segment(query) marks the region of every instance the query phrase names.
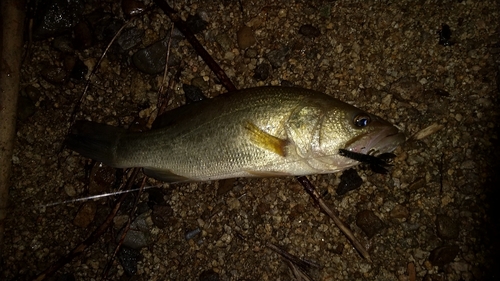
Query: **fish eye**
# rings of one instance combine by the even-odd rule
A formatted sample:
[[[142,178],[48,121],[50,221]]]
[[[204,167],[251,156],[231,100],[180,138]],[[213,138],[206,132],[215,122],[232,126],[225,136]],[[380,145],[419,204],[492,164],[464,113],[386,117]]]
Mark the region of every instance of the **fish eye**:
[[[362,128],[367,126],[371,122],[371,118],[367,115],[363,114],[358,114],[354,119],[354,123],[357,127]]]

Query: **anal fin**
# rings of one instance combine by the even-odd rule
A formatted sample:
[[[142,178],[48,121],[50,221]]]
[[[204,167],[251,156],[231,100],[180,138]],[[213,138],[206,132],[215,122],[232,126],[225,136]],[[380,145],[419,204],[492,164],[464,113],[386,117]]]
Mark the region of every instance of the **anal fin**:
[[[156,179],[162,181],[170,183],[181,182],[187,182],[192,180],[188,178],[183,176],[181,176],[176,174],[167,169],[146,168],[144,168],[144,173],[148,176]]]

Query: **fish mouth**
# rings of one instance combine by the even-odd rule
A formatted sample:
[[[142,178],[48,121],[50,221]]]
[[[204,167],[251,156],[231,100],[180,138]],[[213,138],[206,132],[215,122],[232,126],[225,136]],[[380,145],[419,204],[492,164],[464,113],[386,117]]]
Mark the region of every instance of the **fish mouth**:
[[[384,153],[388,153],[393,151],[398,146],[405,141],[405,135],[394,126],[390,126],[385,128],[379,128],[379,129],[360,136],[354,139],[347,143],[345,149],[353,152],[377,156]]]

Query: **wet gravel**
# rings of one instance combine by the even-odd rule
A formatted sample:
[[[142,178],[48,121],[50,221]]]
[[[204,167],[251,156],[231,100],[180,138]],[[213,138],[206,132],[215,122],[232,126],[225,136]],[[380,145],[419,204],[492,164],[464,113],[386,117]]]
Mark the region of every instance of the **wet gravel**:
[[[295,85],[325,92],[391,121],[406,133],[410,139],[399,149],[387,175],[376,174],[363,165],[355,169],[363,184],[353,190],[337,192],[342,173],[308,177],[369,250],[372,261],[363,260],[329,218],[322,214],[294,178],[240,179],[212,182],[169,185],[142,195],[139,199],[143,204],[133,210],[134,198],[129,199],[114,221],[114,226],[82,255],[57,272],[59,280],[101,280],[109,262],[109,280],[294,280],[286,263],[265,244],[272,243],[294,255],[318,263],[322,267],[307,272],[313,280],[496,280],[500,273],[495,261],[499,254],[498,201],[498,110],[500,33],[498,1],[242,1],[176,1],[173,8],[198,31],[197,37],[238,88],[266,85]],[[43,28],[34,38],[43,39],[26,44],[27,55],[23,65],[22,95],[13,170],[10,204],[12,211],[8,219],[0,275],[1,280],[29,280],[47,268],[88,236],[110,212],[113,199],[66,203],[55,206],[44,205],[112,191],[122,182],[110,178],[115,171],[97,172],[88,168],[89,161],[68,150],[61,150],[71,114],[85,86],[83,76],[87,77],[122,24],[130,20],[115,44],[110,47],[77,111],[77,118],[124,126],[140,123],[155,113],[171,25],[167,17],[149,1],[89,1],[74,2],[85,7],[76,13],[69,7],[59,7],[66,19],[58,30]],[[186,103],[185,85],[197,85],[208,98],[224,93],[223,87],[178,31],[174,31],[167,78],[171,87],[169,109]],[[133,213],[127,247],[120,251],[115,261],[109,261],[131,212]],[[161,185],[152,179],[147,185]],[[53,1],[62,6],[65,1]]]

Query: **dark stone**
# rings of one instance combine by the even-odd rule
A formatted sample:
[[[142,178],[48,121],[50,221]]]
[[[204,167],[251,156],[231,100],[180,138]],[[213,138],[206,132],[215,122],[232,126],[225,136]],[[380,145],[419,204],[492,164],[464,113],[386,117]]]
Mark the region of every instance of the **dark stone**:
[[[277,50],[273,50],[269,52],[265,55],[266,57],[269,61],[274,69],[276,69],[280,68],[285,61],[288,54],[291,48],[285,47],[282,48]]]
[[[199,281],[219,281],[220,279],[220,278],[219,274],[214,271],[210,269],[211,270],[206,270],[202,272],[199,276]]]
[[[441,30],[438,31],[439,39],[439,44],[445,46],[450,46],[454,45],[454,43],[451,39],[452,32],[450,28],[447,24],[442,24]]]
[[[382,221],[377,217],[373,211],[369,210],[365,210],[360,212],[356,215],[356,225],[362,229],[368,237],[369,238],[371,238],[385,228],[385,226]]]
[[[151,217],[154,224],[154,225],[161,229],[165,228],[170,225],[174,223],[175,219],[173,216],[174,213],[172,208],[168,205],[154,205],[152,211]]]
[[[123,268],[125,273],[129,276],[135,275],[137,271],[137,265],[138,261],[142,259],[142,255],[141,255],[139,250],[134,249],[123,246],[119,250],[118,254],[118,258]]]
[[[253,78],[259,81],[263,81],[267,79],[268,78],[270,73],[271,67],[270,65],[266,63],[261,63],[263,64],[260,64],[255,68]]]
[[[208,23],[201,18],[198,14],[194,15],[189,15],[186,21],[186,23],[188,27],[192,32],[194,34],[200,33],[201,32],[207,28]]]
[[[77,58],[75,63],[70,73],[70,78],[76,79],[77,80],[81,80],[85,78],[85,76],[88,72],[88,68],[84,63],[84,62]]]
[[[74,27],[74,31],[75,41],[74,46],[78,49],[85,49],[89,48],[92,44],[93,38],[92,32],[90,28],[85,21],[81,21]]]
[[[73,41],[68,37],[66,36],[59,36],[55,38],[52,43],[54,48],[64,53],[73,53],[74,51]]]
[[[338,187],[336,191],[337,195],[341,196],[352,190],[359,188],[362,185],[363,181],[361,177],[360,177],[355,169],[349,169],[345,171],[344,171],[340,177],[340,182]]]
[[[312,38],[317,37],[322,34],[321,33],[319,29],[310,24],[304,24],[306,25],[302,25],[299,29],[299,34],[301,34],[307,37]]]
[[[436,226],[437,234],[440,238],[445,239],[454,239],[458,238],[459,234],[459,225],[453,220],[449,216],[443,215],[438,215],[436,219]]]
[[[20,95],[18,100],[17,109],[17,119],[21,121],[26,121],[29,117],[33,116],[36,110],[36,106],[34,102],[27,96]]]
[[[144,35],[144,31],[135,27],[130,29],[126,30],[119,35],[116,42],[123,50],[128,50],[140,43]]]
[[[167,40],[162,40],[151,45],[138,51],[133,55],[132,60],[135,66],[140,70],[146,73],[151,74],[155,74],[160,73],[164,70],[167,52]],[[171,54],[169,58],[169,66],[173,66],[180,63],[179,59],[175,57]]]
[[[201,90],[197,87],[192,85],[184,84],[183,85],[183,89],[186,100],[186,104],[190,104],[191,103],[200,101],[206,99],[206,98]]]
[[[148,204],[151,209],[156,205],[165,205],[166,203],[165,199],[164,198],[164,194],[161,188],[152,188],[147,191],[148,195]]]
[[[457,245],[453,245],[449,246],[445,246],[439,247],[433,250],[430,255],[429,257],[429,261],[430,261],[432,265],[441,267],[453,261],[458,254],[460,249]]]
[[[41,71],[40,75],[47,81],[53,84],[58,84],[63,83],[66,81],[68,74],[65,70],[64,68],[56,66],[50,65],[44,67]]]
[[[134,0],[123,0],[122,3],[122,10],[124,15],[130,17],[141,14],[142,13],[146,10],[146,6],[145,5],[142,1]]]
[[[49,0],[47,1],[39,1],[38,5],[38,9],[35,13],[33,28],[33,39],[40,40],[59,35],[70,31],[73,26],[79,21],[83,11],[83,2],[80,0],[71,1],[63,0]]]

